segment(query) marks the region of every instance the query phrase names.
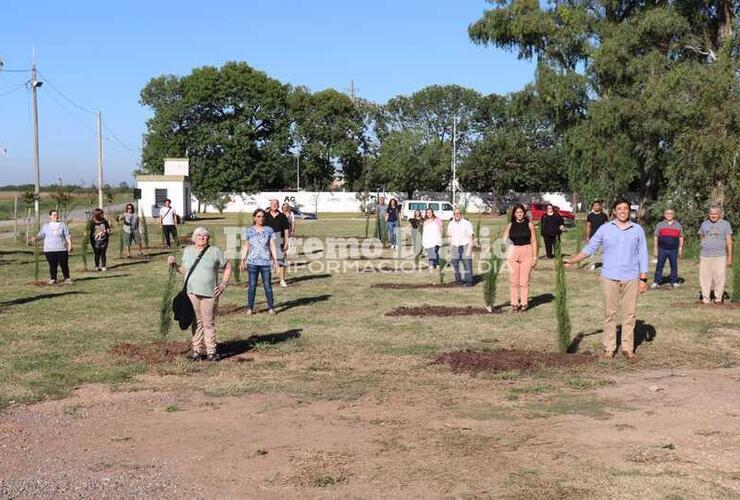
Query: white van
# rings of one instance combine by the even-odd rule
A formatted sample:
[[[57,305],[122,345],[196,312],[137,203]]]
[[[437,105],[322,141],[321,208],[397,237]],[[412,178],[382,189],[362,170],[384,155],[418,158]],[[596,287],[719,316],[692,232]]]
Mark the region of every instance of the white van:
[[[453,216],[453,207],[451,203],[447,202],[434,201],[416,200],[406,200],[408,201],[403,201],[401,214],[404,219],[412,218],[416,210],[420,210],[423,217],[427,209],[430,208],[434,211],[435,215],[442,220],[452,220]]]

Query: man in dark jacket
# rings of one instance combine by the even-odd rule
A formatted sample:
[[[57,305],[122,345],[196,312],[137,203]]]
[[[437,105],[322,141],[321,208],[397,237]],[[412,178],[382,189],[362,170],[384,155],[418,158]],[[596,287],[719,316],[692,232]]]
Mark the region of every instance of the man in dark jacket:
[[[280,287],[288,287],[285,280],[286,254],[288,248],[290,233],[290,223],[286,216],[280,210],[280,202],[276,199],[271,199],[269,208],[266,211],[264,224],[272,229],[275,233],[277,254],[278,272],[280,279]]]
[[[552,259],[554,255],[555,246],[559,240],[564,226],[564,220],[560,214],[556,212],[553,205],[548,203],[546,207],[546,214],[543,215],[541,221],[541,229],[545,245],[546,253],[547,258]]]

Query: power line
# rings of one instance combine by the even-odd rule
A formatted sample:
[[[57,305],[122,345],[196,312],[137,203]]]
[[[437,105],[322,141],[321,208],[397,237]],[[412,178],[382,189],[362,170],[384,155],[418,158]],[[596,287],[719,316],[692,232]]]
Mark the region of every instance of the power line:
[[[21,84],[7,91],[0,93],[0,97],[6,96],[14,93],[22,88],[25,88],[25,84]]]
[[[92,111],[79,104],[67,96],[58,89],[50,80],[47,76],[39,71],[39,75],[43,78],[45,82],[63,98],[75,107],[79,109],[92,115],[96,115],[96,111]]]
[[[21,72],[29,72],[32,70],[30,69],[12,69],[4,68],[0,66],[0,72],[20,73]]]
[[[140,149],[132,147],[121,140],[115,134],[110,128],[104,120],[103,122],[103,127],[118,144],[125,149],[131,152],[138,152]]]
[[[71,110],[66,107],[63,103],[58,100],[50,93],[44,94],[48,97],[66,112],[73,118],[81,125],[93,134],[96,134],[96,131],[88,124]]]

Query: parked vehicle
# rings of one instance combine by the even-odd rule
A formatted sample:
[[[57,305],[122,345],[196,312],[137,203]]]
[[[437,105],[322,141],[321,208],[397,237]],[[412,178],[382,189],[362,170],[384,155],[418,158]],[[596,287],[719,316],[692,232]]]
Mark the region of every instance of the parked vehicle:
[[[533,222],[541,220],[542,216],[546,214],[547,203],[532,203],[529,208],[530,217]],[[555,212],[560,214],[563,219],[565,223],[569,225],[575,223],[575,214],[572,212],[566,210],[562,210],[558,207],[553,205]]]
[[[317,214],[313,213],[305,212],[302,211],[296,207],[292,207],[292,211],[296,219],[309,220],[316,220],[317,218]]]
[[[453,208],[452,204],[448,202],[417,200],[407,200],[402,203],[402,207],[401,214],[404,219],[412,218],[415,211],[420,210],[423,214],[429,207],[433,210],[436,216],[442,220],[452,220],[453,216]]]

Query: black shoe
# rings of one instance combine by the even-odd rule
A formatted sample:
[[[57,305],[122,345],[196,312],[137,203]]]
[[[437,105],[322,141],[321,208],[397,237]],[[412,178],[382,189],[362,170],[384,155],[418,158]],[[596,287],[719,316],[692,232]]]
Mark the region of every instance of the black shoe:
[[[203,355],[199,353],[193,353],[187,358],[191,361],[196,362],[202,361],[200,360],[204,359]]]
[[[219,361],[219,359],[218,354],[209,354],[205,357],[205,361],[208,362],[215,362]]]

